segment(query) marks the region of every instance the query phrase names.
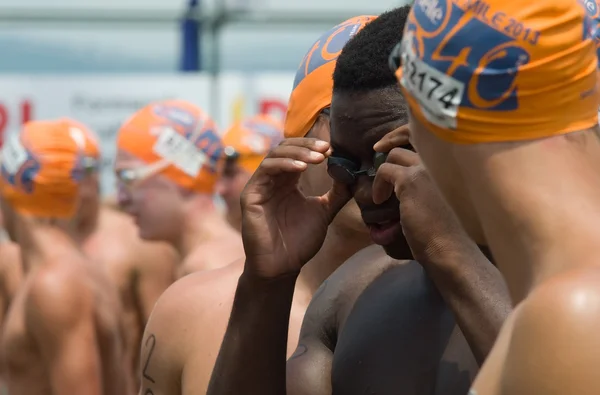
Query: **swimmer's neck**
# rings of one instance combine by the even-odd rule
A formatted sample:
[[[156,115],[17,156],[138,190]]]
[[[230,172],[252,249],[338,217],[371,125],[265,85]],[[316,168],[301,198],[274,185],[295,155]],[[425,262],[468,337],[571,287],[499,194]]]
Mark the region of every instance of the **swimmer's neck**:
[[[538,285],[555,276],[583,266],[598,266],[600,261],[598,246],[600,239],[600,176],[597,170],[600,166],[600,142],[597,127],[589,130],[525,142],[466,145],[453,148],[459,155],[470,160],[468,169],[483,169],[483,176],[473,176],[466,170],[462,171],[469,175],[472,199],[479,202],[479,218],[499,269],[505,278],[514,303],[519,303]],[[517,178],[514,169],[519,169]]]
[[[298,278],[297,285],[309,290],[311,296],[331,274],[352,256],[359,251],[373,244],[368,234],[357,232],[350,232],[338,229],[336,225],[332,224],[329,228],[327,235],[322,247],[319,251],[303,268]]]
[[[76,240],[80,243],[84,242],[94,234],[97,230],[100,221],[100,209],[89,215],[80,217],[76,224],[75,234]]]
[[[28,272],[32,269],[49,261],[47,257],[60,253],[63,247],[77,249],[74,239],[74,236],[70,226],[64,223],[57,224],[47,223],[42,223],[29,219],[24,219],[19,221],[16,241],[20,247],[23,267],[24,271]]]
[[[207,204],[201,208],[190,210],[185,216],[179,233],[175,239],[171,241],[172,246],[177,250],[181,257],[186,257],[199,245],[216,239],[230,237],[236,234],[235,230],[231,226],[227,221],[224,215],[212,204]]]

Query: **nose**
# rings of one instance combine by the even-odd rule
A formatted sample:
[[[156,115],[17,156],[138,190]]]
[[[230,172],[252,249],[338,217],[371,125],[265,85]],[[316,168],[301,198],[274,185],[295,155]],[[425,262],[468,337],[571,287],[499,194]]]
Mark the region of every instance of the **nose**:
[[[372,186],[373,178],[365,175],[366,176],[359,176],[355,184],[354,189],[354,198],[359,206],[370,206],[374,204],[372,194]]]

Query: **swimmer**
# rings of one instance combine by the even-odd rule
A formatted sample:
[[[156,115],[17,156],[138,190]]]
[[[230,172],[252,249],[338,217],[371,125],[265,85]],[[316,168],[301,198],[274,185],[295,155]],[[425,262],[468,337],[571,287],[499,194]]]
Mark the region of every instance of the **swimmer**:
[[[126,356],[132,379],[137,389],[139,382],[137,372],[139,364],[139,352],[144,328],[149,318],[154,305],[160,296],[175,280],[175,271],[179,261],[176,253],[170,246],[156,242],[145,242],[139,238],[136,227],[132,219],[127,215],[108,207],[101,207],[96,231],[84,242],[83,249],[86,254],[107,269],[109,277],[119,292],[125,324],[127,340],[126,345]]]
[[[462,230],[459,223],[438,195],[419,162],[418,154],[407,149],[408,139],[406,106],[394,76],[387,68],[387,55],[399,39],[410,8],[405,6],[381,15],[350,40],[338,58],[333,78],[333,98],[331,104],[331,139],[288,139],[268,155],[250,181],[242,197],[246,258],[245,269],[239,281],[231,318],[211,381],[209,395],[234,393],[279,394],[466,394],[482,362],[491,348],[504,319],[510,310],[510,300],[500,274]],[[374,242],[380,245],[367,248],[354,255],[326,280],[312,300],[304,320],[297,349],[286,365],[283,345],[288,332],[287,322],[294,285],[302,267],[318,250],[326,235],[328,223],[351,196],[356,201]],[[296,183],[298,175],[325,161],[335,185],[320,196],[302,194]],[[402,185],[407,193],[395,196],[394,184]],[[388,157],[376,156],[375,147]]]
[[[143,240],[167,242],[175,248],[183,260],[178,270],[180,277],[198,271],[208,271],[222,267],[243,256],[243,250],[238,232],[230,226],[215,204],[215,186],[222,163],[222,144],[213,121],[199,107],[184,101],[170,100],[151,104],[134,114],[121,128],[118,135],[118,148],[115,171],[118,182],[118,204],[134,219]]]
[[[268,115],[258,115],[234,124],[223,136],[224,153],[226,159],[224,171],[217,184],[217,191],[223,198],[227,206],[227,217],[230,224],[241,233],[241,217],[240,196],[243,189],[251,176],[270,149],[278,144],[283,139],[283,125]]]
[[[120,317],[118,295],[102,269],[88,260],[80,250],[75,239],[80,183],[85,170],[83,148],[85,137],[67,122],[61,121],[37,121],[27,123],[19,133],[12,136],[5,142],[2,152],[2,182],[1,203],[6,229],[10,238],[20,246],[24,278],[10,308],[2,336],[1,347],[6,363],[9,394],[14,395],[44,395],[50,393],[58,395],[87,394],[124,395],[128,393],[129,386],[124,364],[122,323]]]
[[[102,159],[98,142],[94,133],[86,126],[72,120],[64,119],[81,131],[85,137],[84,159],[85,173],[80,185],[81,201],[79,207],[77,232],[78,240],[87,256],[107,270],[108,275],[119,292],[126,333],[126,357],[133,385],[137,388],[137,367],[139,363],[139,351],[144,328],[153,307],[158,298],[174,280],[175,266],[177,262],[176,252],[170,246],[164,243],[143,242],[137,235],[137,228],[129,216],[111,207],[102,205],[99,187],[99,165]]]
[[[13,298],[17,291],[23,276],[21,264],[20,250],[17,244],[11,241],[3,225],[2,216],[0,211],[0,334],[4,327],[5,319]],[[7,390],[4,377],[4,358],[0,357],[0,395],[4,395]]]
[[[142,395],[151,392],[155,394],[205,394],[230,314],[237,283],[244,268],[243,258],[222,269],[204,273],[196,273],[179,280],[160,297],[144,333],[140,370],[143,377]],[[286,137],[329,136],[329,116],[327,110],[331,104],[332,75],[338,53],[348,39],[375,17],[369,16],[359,16],[348,20],[328,31],[314,45],[320,48],[331,40],[330,56],[323,58],[319,49],[314,58],[307,57],[298,70],[294,88],[289,101],[285,130]],[[354,253],[371,244],[368,232],[362,221],[356,203],[350,202],[331,225],[321,249],[305,267],[296,284],[289,322],[289,339],[286,345],[282,345],[284,354],[291,355],[298,344],[300,328],[306,309],[313,295],[328,276]],[[325,193],[332,185],[326,171],[326,165],[322,164],[302,174],[299,183],[303,189],[315,194]],[[305,67],[308,60],[312,67]]]
[[[594,41],[596,23],[585,11],[599,7],[595,1],[559,0],[535,3],[500,0],[474,1],[450,0],[436,3],[438,8],[432,13],[430,2],[416,0],[402,42],[392,56],[394,68],[401,64],[400,82],[410,105],[410,127],[411,139],[433,179],[471,236],[480,243],[487,242],[505,279],[516,307],[504,326],[473,387],[472,393],[477,395],[532,394],[540,395],[561,394],[594,395],[600,393],[600,379],[596,371],[600,361],[600,338],[596,332],[600,321],[600,260],[598,255],[600,212],[600,145],[597,112],[599,102],[597,45]]]

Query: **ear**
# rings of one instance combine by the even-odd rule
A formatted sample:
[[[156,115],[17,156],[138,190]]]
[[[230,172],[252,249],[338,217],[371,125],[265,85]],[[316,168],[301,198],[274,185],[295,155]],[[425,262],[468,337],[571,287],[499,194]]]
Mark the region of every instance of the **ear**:
[[[330,118],[328,115],[321,113],[317,117],[313,125],[307,134],[306,137],[316,138],[325,141],[330,142]]]

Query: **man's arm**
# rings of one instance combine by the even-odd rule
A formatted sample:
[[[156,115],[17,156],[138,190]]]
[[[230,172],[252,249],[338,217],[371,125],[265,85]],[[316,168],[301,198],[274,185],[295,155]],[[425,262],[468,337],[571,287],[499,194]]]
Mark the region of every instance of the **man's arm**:
[[[211,378],[208,389],[207,395],[248,393],[266,395],[281,395],[286,393],[286,355],[289,319],[293,296],[297,275],[290,275],[270,280],[257,278],[244,272],[239,279],[229,323]]]
[[[58,274],[40,273],[33,285],[30,297],[28,301],[26,317],[28,330],[32,333],[41,353],[42,360],[48,372],[53,395],[101,395],[103,391],[101,365],[97,343],[92,306],[92,296],[86,288],[68,275]]]
[[[334,341],[329,334],[337,330],[337,324],[336,313],[331,304],[334,298],[336,281],[334,273],[334,279],[325,281],[316,292],[305,314],[300,334],[298,346],[287,362],[287,395],[328,395],[332,394],[331,379],[331,373],[333,361],[333,351],[335,347]]]
[[[502,326],[512,309],[510,295],[500,272],[486,257],[474,242],[464,233],[462,238],[427,254],[428,258],[419,260],[425,269],[446,302],[454,314],[456,320],[479,364],[483,363],[493,346]]]
[[[186,347],[193,348],[194,344],[186,336],[187,330],[196,320],[186,305],[189,301],[182,297],[180,290],[181,280],[166,290],[159,298],[146,325],[141,344],[140,366],[138,372],[141,382],[140,395],[155,393],[176,394],[182,394],[181,380],[185,356],[183,351]]]

